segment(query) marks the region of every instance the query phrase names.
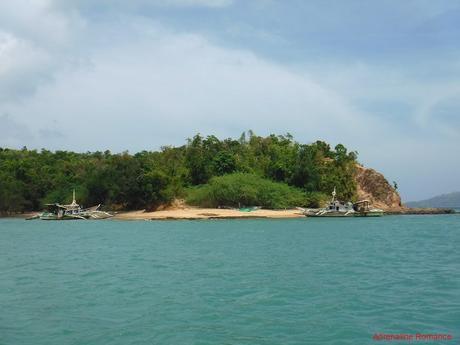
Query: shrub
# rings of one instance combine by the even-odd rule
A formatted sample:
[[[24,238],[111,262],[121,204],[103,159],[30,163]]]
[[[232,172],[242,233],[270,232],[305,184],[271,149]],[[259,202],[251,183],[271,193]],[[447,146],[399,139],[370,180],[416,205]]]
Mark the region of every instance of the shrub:
[[[231,174],[212,178],[208,184],[195,187],[189,188],[187,198],[188,204],[204,207],[217,207],[227,206],[231,207],[258,206],[271,209],[278,209],[289,208],[297,206],[310,206],[313,204],[319,204],[322,197],[319,193],[306,193],[298,189],[282,183],[273,182],[253,174],[241,173]]]

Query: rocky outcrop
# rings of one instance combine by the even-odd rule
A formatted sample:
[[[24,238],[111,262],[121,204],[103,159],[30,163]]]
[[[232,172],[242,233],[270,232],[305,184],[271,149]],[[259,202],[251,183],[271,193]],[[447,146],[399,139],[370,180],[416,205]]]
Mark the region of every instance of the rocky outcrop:
[[[403,208],[395,210],[390,209],[386,211],[386,214],[395,214],[400,215],[398,214],[407,215],[429,215],[450,214],[454,214],[456,213],[454,209],[444,208],[409,208],[403,207]]]
[[[402,206],[401,199],[398,193],[389,183],[382,174],[372,169],[363,167],[364,166],[357,164],[356,169],[357,194],[359,200],[367,199],[371,201],[373,207],[380,208],[386,211],[397,212],[401,212],[406,209]]]

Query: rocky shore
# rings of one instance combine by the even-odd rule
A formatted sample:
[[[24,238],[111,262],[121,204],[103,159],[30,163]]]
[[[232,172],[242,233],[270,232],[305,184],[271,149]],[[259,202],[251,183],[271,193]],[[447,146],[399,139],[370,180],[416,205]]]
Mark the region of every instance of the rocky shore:
[[[407,207],[402,203],[401,198],[398,192],[387,180],[382,174],[370,168],[367,168],[358,164],[356,167],[356,174],[355,178],[357,186],[357,195],[360,200],[366,199],[370,201],[372,206],[384,210],[386,215],[417,215],[440,214],[454,214],[456,210],[445,208],[413,208]]]
[[[455,210],[446,208],[400,208],[402,209],[392,210],[390,209],[385,212],[385,214],[390,215],[430,215],[451,214],[456,214]]]

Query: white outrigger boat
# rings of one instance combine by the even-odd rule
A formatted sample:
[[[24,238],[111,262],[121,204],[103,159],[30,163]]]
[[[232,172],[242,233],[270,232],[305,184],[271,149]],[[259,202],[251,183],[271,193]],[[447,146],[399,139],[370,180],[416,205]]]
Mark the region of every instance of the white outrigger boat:
[[[90,219],[104,219],[112,217],[113,215],[107,212],[99,210],[100,204],[99,205],[84,209],[76,202],[75,195],[75,189],[73,192],[73,200],[71,204],[66,205],[62,205],[58,203],[44,205],[47,207],[45,211],[30,218],[28,220],[34,219],[47,220],[74,220],[79,219],[83,220]]]
[[[301,209],[304,215],[308,217],[376,217],[384,215],[384,211],[380,209],[370,207],[370,200],[362,200],[355,203],[350,202],[344,203],[336,199],[336,191],[335,187],[332,193],[332,198],[328,205],[324,208],[314,209]]]

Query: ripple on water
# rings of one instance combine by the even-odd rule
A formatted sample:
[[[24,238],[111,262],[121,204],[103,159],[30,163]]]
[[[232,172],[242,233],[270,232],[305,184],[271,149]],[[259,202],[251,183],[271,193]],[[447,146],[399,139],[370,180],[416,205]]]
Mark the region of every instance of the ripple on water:
[[[0,307],[8,313],[0,312],[0,344],[306,344],[370,344],[374,333],[407,332],[444,332],[459,337],[460,311],[460,225],[458,216],[440,216],[418,217],[406,216],[375,219],[307,219],[276,221],[261,220],[205,222],[26,222],[18,220],[0,220]]]

